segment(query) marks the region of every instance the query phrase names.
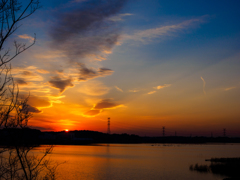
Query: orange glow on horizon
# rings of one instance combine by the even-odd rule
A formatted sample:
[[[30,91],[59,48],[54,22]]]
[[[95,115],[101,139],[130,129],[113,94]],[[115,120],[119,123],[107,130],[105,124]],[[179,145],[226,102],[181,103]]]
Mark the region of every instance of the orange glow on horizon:
[[[66,129],[65,128],[65,132],[68,132],[70,130]]]

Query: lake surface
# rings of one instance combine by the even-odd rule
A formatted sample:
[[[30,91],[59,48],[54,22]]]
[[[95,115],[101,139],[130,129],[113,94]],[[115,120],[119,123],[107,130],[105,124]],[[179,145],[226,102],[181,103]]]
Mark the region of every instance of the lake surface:
[[[173,144],[127,144],[129,145],[121,144],[111,144],[110,145],[102,144],[92,146],[88,146],[56,145],[51,155],[51,159],[58,162],[67,162],[59,166],[58,173],[60,180],[135,180],[136,179],[147,180],[222,180],[225,176],[220,176],[209,173],[201,173],[189,170],[189,166],[196,163],[203,164],[209,164],[209,162],[205,162],[205,160],[213,157],[240,157],[240,144],[191,145]]]

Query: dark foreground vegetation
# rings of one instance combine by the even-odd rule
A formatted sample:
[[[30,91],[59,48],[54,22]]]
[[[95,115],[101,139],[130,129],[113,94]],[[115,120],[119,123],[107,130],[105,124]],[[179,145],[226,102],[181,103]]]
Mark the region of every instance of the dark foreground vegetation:
[[[212,163],[209,165],[197,165],[199,164],[192,165],[188,168],[192,171],[195,171],[203,173],[211,173],[221,175],[229,177],[224,179],[225,180],[239,180],[240,178],[239,167],[240,169],[240,158],[210,158],[212,159],[208,159],[205,161],[209,161]]]
[[[145,137],[147,136],[142,137],[137,135],[132,134],[130,135],[125,133],[123,134],[108,134],[95,131],[88,131],[84,130],[80,131],[71,131],[67,132],[63,131],[59,132],[41,132],[40,130],[27,128],[21,129],[0,129],[0,145],[11,145],[17,142],[12,142],[11,137],[12,133],[16,137],[18,137],[29,143],[38,145],[43,144],[66,144],[71,145],[69,144],[78,145],[84,144],[105,143],[240,143],[240,138],[216,137],[190,137],[176,136],[154,137]],[[20,142],[23,143],[25,142]]]

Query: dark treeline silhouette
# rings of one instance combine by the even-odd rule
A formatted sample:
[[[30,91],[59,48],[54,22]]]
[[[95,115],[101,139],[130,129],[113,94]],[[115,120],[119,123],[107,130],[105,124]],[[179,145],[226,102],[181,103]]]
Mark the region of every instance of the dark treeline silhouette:
[[[66,132],[66,131],[55,132],[51,131],[47,132],[41,132],[40,130],[27,128],[19,129],[6,129],[0,129],[0,145],[8,145],[13,144],[17,142],[20,143],[41,145],[39,144],[71,144],[75,145],[99,143],[193,143],[191,144],[198,143],[240,143],[240,137],[233,138],[225,137],[209,137],[197,136],[193,137],[175,136],[170,136],[150,137],[144,136],[144,137],[133,134],[130,135],[125,133],[123,134],[110,134],[94,131],[82,130],[78,130]],[[11,141],[13,135],[20,138],[15,139],[16,142]],[[24,138],[24,142],[19,140]]]
[[[40,137],[42,133],[40,130],[27,128],[7,128],[5,129],[1,129],[0,132],[0,144],[3,145],[7,146],[7,147],[12,145],[16,146],[37,146],[40,144],[39,137]]]

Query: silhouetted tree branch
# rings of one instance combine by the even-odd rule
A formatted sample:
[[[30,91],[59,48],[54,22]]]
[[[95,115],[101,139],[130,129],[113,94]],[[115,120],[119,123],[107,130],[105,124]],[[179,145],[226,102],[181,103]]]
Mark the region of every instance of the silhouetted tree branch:
[[[56,179],[56,174],[55,174],[58,164],[51,164],[51,161],[45,157],[52,152],[53,146],[46,147],[41,157],[36,156],[32,150],[37,146],[36,142],[32,142],[24,133],[27,127],[28,121],[32,116],[32,113],[29,111],[28,98],[22,98],[19,94],[19,88],[14,82],[13,76],[11,74],[11,66],[10,62],[20,54],[28,49],[35,44],[36,38],[35,34],[31,44],[29,45],[15,41],[13,43],[12,48],[3,48],[9,45],[7,41],[20,26],[19,22],[20,22],[34,13],[40,6],[38,0],[28,0],[23,7],[22,2],[17,0],[1,0],[0,3],[0,128],[5,128],[5,136],[8,142],[0,150],[0,179],[22,180],[24,179],[29,180],[46,179]]]

